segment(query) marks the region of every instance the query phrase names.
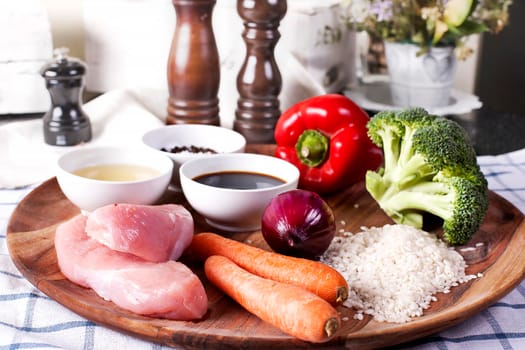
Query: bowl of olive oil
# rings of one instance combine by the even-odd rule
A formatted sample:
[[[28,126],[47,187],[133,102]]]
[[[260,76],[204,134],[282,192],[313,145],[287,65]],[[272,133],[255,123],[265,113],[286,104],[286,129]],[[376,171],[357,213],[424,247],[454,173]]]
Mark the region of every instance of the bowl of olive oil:
[[[62,191],[70,201],[81,209],[88,212],[105,205],[115,203],[154,204],[166,191],[172,175],[173,163],[169,157],[143,148],[99,147],[91,147],[74,150],[63,155],[58,160],[57,180]]]

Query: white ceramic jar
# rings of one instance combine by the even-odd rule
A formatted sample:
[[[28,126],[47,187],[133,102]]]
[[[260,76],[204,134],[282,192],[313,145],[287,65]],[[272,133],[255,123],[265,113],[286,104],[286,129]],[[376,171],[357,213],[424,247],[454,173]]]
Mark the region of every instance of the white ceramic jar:
[[[287,0],[287,13],[282,20],[278,29],[281,36],[276,46],[274,54],[282,77],[282,89],[279,97],[281,110],[285,110],[305,98],[330,92],[339,92],[356,81],[356,72],[355,33],[348,31],[340,21],[340,0]],[[242,39],[243,23],[237,12],[236,0],[225,0],[216,2],[213,18],[213,25],[221,63],[221,79],[219,91],[221,126],[232,127],[238,95],[236,87],[236,79],[246,55],[245,43]]]

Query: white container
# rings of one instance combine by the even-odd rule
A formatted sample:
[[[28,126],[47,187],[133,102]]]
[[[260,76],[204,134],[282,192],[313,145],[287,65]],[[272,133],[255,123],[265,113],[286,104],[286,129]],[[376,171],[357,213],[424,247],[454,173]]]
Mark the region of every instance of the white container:
[[[299,170],[290,163],[278,158],[259,154],[243,153],[217,155],[213,157],[196,159],[184,163],[179,169],[182,188],[184,194],[189,203],[211,226],[226,231],[240,232],[256,230],[260,228],[263,211],[273,197],[280,193],[297,188],[299,177]],[[280,178],[284,183],[273,187],[254,189],[232,189],[216,187],[200,183],[194,180],[195,177],[207,174],[230,171],[258,173]]]
[[[451,102],[450,97],[456,70],[456,60],[453,47],[431,47],[428,53],[418,55],[420,49],[417,45],[385,42],[385,54],[387,61],[393,103],[400,107],[419,107],[428,108],[448,106]]]
[[[87,147],[68,152],[59,158],[58,163],[57,180],[62,191],[70,201],[84,211],[90,212],[100,207],[114,203],[124,203],[149,205],[155,203],[166,191],[172,175],[173,163],[167,156],[142,148],[100,147]],[[103,164],[129,164],[143,166],[156,170],[158,175],[147,179],[132,181],[106,181],[93,179],[73,174],[81,168]]]
[[[288,0],[286,13],[279,26],[278,30],[281,36],[277,43],[274,54],[282,79],[282,88],[279,97],[281,110],[284,111],[296,103],[307,98],[329,92],[339,92],[356,81],[355,33],[347,30],[340,20],[340,0]],[[244,27],[236,7],[237,0],[218,1],[214,9],[213,26],[220,57],[221,69],[221,79],[219,92],[221,125],[232,128],[238,96],[236,85],[237,76],[246,56],[246,49],[242,34]]]
[[[246,140],[244,136],[233,130],[226,128],[217,126],[196,124],[179,124],[163,126],[149,131],[143,135],[142,140],[143,144],[159,153],[164,154],[171,158],[174,164],[172,183],[176,189],[180,188],[179,169],[182,164],[193,159],[215,156],[216,154],[210,153],[193,153],[189,152],[173,153],[161,151],[161,148],[170,149],[176,146],[184,146],[188,147],[193,146],[212,149],[218,154],[229,153],[240,153],[244,152],[246,144]]]
[[[354,32],[348,31],[341,21],[341,7],[339,0],[288,0],[288,11],[282,21],[279,30],[282,35],[276,49],[291,53],[303,66],[312,79],[322,86],[326,92],[340,92],[348,85],[355,81],[355,57],[356,37]]]

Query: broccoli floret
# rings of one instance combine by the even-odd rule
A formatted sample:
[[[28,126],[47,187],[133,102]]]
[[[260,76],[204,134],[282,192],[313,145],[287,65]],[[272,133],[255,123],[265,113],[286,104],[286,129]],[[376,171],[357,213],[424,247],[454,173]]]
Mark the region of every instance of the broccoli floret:
[[[368,122],[368,133],[374,143],[383,148],[384,166],[377,171],[368,171],[366,175],[366,188],[382,209],[397,223],[410,225],[419,228],[423,228],[423,213],[429,213],[443,219],[444,239],[451,244],[463,244],[469,241],[481,224],[488,207],[488,195],[487,182],[477,163],[476,154],[464,129],[452,120],[428,114],[427,110],[420,108],[413,108],[398,112],[387,111],[379,113]]]

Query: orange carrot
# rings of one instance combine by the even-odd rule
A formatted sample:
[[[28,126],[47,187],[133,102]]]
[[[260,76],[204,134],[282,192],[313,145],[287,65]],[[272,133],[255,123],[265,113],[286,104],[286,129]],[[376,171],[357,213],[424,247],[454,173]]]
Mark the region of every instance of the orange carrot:
[[[275,326],[286,333],[302,340],[318,343],[325,342],[332,338],[340,327],[341,323],[340,317],[336,309],[326,301],[314,294],[302,288],[292,285],[278,282],[257,276],[243,269],[227,258],[222,256],[210,256],[205,263],[205,275],[216,286],[251,313],[263,320]]]
[[[250,272],[261,277],[271,279],[279,282],[296,285],[316,294],[330,303],[335,305],[343,302],[348,296],[348,284],[341,274],[329,266],[320,262],[307,259],[292,257],[268,251],[212,233],[207,232],[195,235],[187,253],[190,257],[202,261],[212,255],[219,255],[227,257],[241,267]]]

